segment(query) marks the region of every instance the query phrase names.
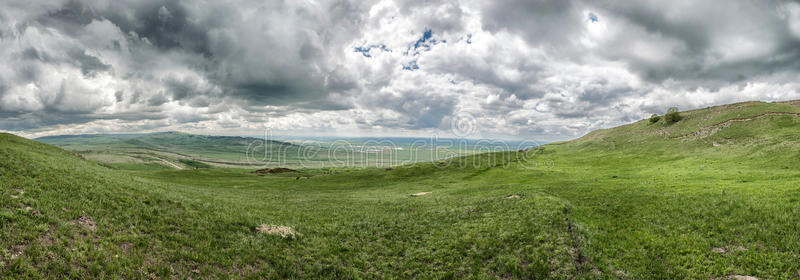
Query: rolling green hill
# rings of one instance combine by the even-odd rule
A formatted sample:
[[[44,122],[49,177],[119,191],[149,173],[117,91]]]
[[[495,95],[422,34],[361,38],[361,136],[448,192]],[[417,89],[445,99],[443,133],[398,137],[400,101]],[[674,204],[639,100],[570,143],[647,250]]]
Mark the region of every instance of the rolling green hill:
[[[389,168],[306,169],[301,177],[293,173],[254,175],[252,169],[216,168],[190,170],[120,170],[107,168],[58,148],[7,134],[0,134],[0,275],[10,278],[102,278],[114,276],[125,278],[480,278],[631,279],[725,279],[739,274],[770,279],[797,278],[800,273],[800,152],[800,102],[769,103],[749,102],[682,112],[683,119],[673,124],[644,120],[624,126],[592,132],[576,140],[549,144],[533,150],[482,154]],[[177,142],[177,149],[192,142]]]

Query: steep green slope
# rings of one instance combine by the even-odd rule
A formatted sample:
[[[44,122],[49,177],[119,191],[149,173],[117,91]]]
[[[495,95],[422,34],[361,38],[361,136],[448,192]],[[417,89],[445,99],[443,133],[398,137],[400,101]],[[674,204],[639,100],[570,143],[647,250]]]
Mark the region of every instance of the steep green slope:
[[[800,223],[800,121],[798,102],[778,103],[748,102],[692,111],[683,113],[684,119],[672,125],[661,123],[650,124],[646,119],[629,125],[593,132],[578,140],[547,145],[535,158],[540,161],[552,163],[552,170],[562,175],[541,177],[535,184],[546,193],[571,202],[575,207],[575,219],[585,227],[591,246],[587,253],[601,270],[625,278],[711,278],[729,275],[750,275],[775,279],[796,278],[800,270],[800,237],[796,236]]]

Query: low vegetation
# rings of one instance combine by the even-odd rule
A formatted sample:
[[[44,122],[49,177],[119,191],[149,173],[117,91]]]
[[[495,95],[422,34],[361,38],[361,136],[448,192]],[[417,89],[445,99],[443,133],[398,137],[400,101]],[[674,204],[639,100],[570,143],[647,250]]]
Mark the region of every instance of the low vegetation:
[[[658,114],[654,114],[649,118],[649,122],[652,123],[656,123],[661,120],[661,118]]]
[[[682,118],[679,111],[677,107],[671,107],[664,116],[664,121],[665,119],[666,124],[672,124],[677,122],[681,120]]]
[[[800,273],[800,239],[796,235],[800,221],[800,153],[800,123],[798,102],[772,103],[747,102],[680,113],[681,120],[670,125],[651,125],[648,119],[625,126],[595,131],[581,138],[529,150],[479,154],[442,161],[383,168],[329,169],[303,169],[304,178],[279,174],[252,175],[253,169],[228,168],[140,170],[120,170],[105,167],[58,148],[7,134],[0,135],[0,243],[0,274],[7,278],[399,278],[708,279],[726,279],[737,275],[769,279],[796,278]]]

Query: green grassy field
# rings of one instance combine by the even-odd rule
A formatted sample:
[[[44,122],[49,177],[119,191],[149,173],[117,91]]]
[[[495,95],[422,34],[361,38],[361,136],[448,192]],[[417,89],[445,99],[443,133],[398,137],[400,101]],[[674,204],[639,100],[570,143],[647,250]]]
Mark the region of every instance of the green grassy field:
[[[156,168],[112,169],[59,148],[7,134],[0,135],[0,275],[4,278],[413,278],[692,279],[725,279],[740,274],[766,279],[795,279],[800,277],[800,131],[800,102],[770,103],[749,102],[685,112],[681,121],[670,125],[645,121],[594,132],[573,141],[548,144],[537,149],[472,155],[449,160],[381,168],[308,168],[299,173],[251,174],[252,169],[218,167],[180,170]],[[287,226],[298,234],[286,238],[259,232],[259,225]]]

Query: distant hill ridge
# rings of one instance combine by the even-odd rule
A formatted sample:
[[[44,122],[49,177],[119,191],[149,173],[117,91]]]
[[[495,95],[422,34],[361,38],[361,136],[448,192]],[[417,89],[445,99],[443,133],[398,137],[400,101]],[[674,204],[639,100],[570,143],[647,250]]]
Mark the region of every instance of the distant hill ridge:
[[[184,138],[195,139],[223,140],[234,141],[254,141],[263,140],[262,138],[243,136],[223,136],[207,135],[193,134],[175,131],[169,131],[165,132],[144,133],[128,134],[76,134],[60,135],[44,136],[33,139],[35,140],[47,143],[57,140],[81,138],[93,138],[112,137],[118,139],[139,139],[141,140],[154,138],[163,139],[169,138],[176,139]],[[274,140],[268,140],[272,143],[288,145],[294,145],[294,144],[282,141]]]

